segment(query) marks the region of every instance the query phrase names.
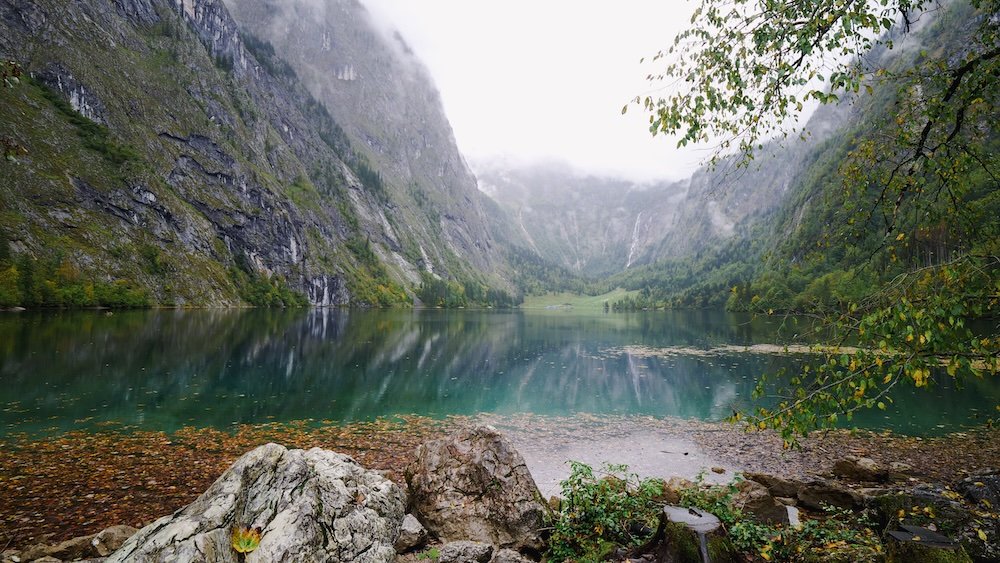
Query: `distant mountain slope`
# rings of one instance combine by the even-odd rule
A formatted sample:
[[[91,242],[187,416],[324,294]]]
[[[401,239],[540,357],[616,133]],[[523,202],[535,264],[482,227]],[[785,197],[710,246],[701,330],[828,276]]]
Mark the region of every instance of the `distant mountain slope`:
[[[644,291],[642,298],[622,305],[626,308],[661,306],[723,306],[734,309],[811,311],[845,307],[860,301],[901,274],[948,261],[969,252],[996,253],[1000,242],[1000,188],[993,173],[1000,144],[1000,133],[996,128],[997,93],[981,92],[988,109],[966,125],[965,149],[984,156],[981,165],[955,168],[954,173],[960,190],[948,196],[929,194],[894,219],[893,201],[881,201],[879,184],[845,181],[843,167],[864,141],[886,142],[885,131],[907,124],[898,122],[898,104],[907,103],[906,94],[891,83],[866,95],[842,94],[842,103],[836,107],[822,107],[806,125],[814,137],[807,143],[790,142],[788,149],[758,160],[757,175],[751,173],[735,181],[738,197],[751,197],[767,205],[756,219],[738,226],[736,236],[707,245],[691,254],[668,258],[616,275],[606,283]],[[923,57],[962,53],[982,16],[966,3],[949,3],[904,37],[896,37],[898,48],[870,53],[865,63],[903,73]],[[777,192],[758,175],[769,169],[786,184]],[[890,237],[886,221],[895,221]],[[784,195],[769,200],[769,193]]]
[[[475,163],[481,187],[508,212],[533,249],[546,259],[588,277],[607,276],[662,260],[684,258],[745,234],[752,224],[781,206],[790,186],[817,144],[811,140],[806,142],[790,142],[784,147],[776,147],[760,166],[744,170],[732,170],[724,167],[714,170],[700,170],[687,180],[640,185],[623,179],[581,175],[566,166],[554,164],[514,167],[496,162]],[[817,135],[826,135],[846,109],[824,108],[809,123]]]
[[[906,244],[887,243],[880,210],[868,221],[862,212],[878,207],[876,186],[845,196],[841,167],[862,139],[878,138],[880,129],[892,126],[900,93],[890,84],[867,95],[843,94],[840,105],[821,106],[807,122],[808,139],[792,138],[766,146],[746,170],[730,170],[724,161],[716,170],[700,169],[688,181],[640,186],[621,179],[586,177],[559,166],[513,167],[490,162],[476,164],[482,187],[516,220],[515,225],[540,255],[579,274],[600,279],[591,289],[599,292],[615,285],[644,292],[623,307],[688,306],[728,306],[736,308],[812,309],[856,300],[906,269],[924,266],[1000,240],[1000,201],[995,180],[981,168],[955,171],[966,175],[961,196],[966,217],[948,219],[945,202],[929,198],[916,215],[901,217],[897,232],[904,233]],[[865,63],[901,71],[922,57],[962,52],[980,15],[966,3],[950,3],[924,19],[905,36],[897,32],[897,48],[869,53]],[[968,128],[975,131],[973,149],[994,164],[1000,139],[989,116]],[[983,100],[994,100],[993,92],[982,92]]]
[[[346,100],[316,99],[270,45],[242,31],[220,0],[85,0],[17,0],[0,3],[0,55],[21,64],[27,74],[20,85],[0,91],[0,136],[28,150],[16,163],[4,162],[0,185],[0,305],[155,304],[216,305],[293,303],[298,293],[313,305],[408,303],[422,272],[462,277],[509,290],[503,258],[493,246],[471,178],[450,140],[450,130],[435,100],[396,84],[387,104],[410,104],[409,119],[426,107],[421,128],[398,129],[398,122],[370,122],[367,134],[352,121],[337,122],[354,115]],[[375,52],[376,34],[355,2],[341,5],[354,13],[351,31],[338,35],[336,48],[346,53]],[[386,76],[352,82],[376,98]],[[405,65],[383,47],[379,62],[389,68]],[[373,108],[353,119],[378,120],[384,108]],[[344,78],[368,71],[358,63]],[[345,70],[331,65],[327,71],[334,76]],[[417,158],[443,146],[433,158]]]

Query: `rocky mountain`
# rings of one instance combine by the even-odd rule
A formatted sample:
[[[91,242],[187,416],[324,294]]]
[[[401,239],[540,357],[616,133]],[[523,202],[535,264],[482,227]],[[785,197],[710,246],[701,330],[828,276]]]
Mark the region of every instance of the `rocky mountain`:
[[[506,210],[532,250],[548,260],[587,277],[607,276],[666,259],[683,258],[747,233],[753,224],[782,206],[790,187],[823,138],[850,108],[824,108],[813,117],[809,126],[815,137],[803,142],[793,141],[774,147],[760,165],[738,170],[723,164],[714,169],[703,168],[684,181],[640,184],[625,179],[585,175],[557,162],[513,167],[500,161],[475,163],[481,188]]]
[[[482,194],[476,188],[476,180],[459,152],[432,78],[399,33],[377,22],[358,0],[225,0],[244,33],[268,44],[289,64],[314,97],[322,103],[380,175],[391,195],[395,215],[403,217],[417,242],[421,265],[432,272],[435,266],[457,268],[456,256],[483,272],[502,274],[502,253],[483,224],[487,221]]]
[[[377,29],[357,1],[330,2],[322,19],[303,5],[278,7],[264,0],[239,0],[227,5],[219,0],[11,0],[0,3],[0,55],[14,62],[22,80],[0,92],[0,132],[9,156],[0,179],[0,305],[178,304],[183,305],[286,304],[305,300],[314,305],[362,304],[383,305],[410,302],[423,273],[510,291],[504,258],[491,239],[475,181],[459,155],[431,81],[401,43]],[[270,44],[266,28],[297,23],[315,28],[288,28],[300,42]],[[254,26],[230,16],[230,7],[242,16],[261,15]]]

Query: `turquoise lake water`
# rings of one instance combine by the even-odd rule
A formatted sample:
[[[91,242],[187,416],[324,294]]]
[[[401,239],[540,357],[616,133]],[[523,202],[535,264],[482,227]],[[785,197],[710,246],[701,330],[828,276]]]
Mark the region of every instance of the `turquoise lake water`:
[[[0,313],[0,435],[18,432],[41,434],[102,427],[107,423],[170,431],[188,425],[226,428],[234,424],[302,420],[349,422],[403,414],[431,416],[528,413],[559,416],[583,413],[693,418],[716,421],[747,405],[757,376],[800,365],[803,357],[736,352],[706,355],[684,350],[665,356],[634,353],[636,349],[684,348],[707,349],[720,346],[783,342],[797,329],[792,321],[780,335],[775,321],[713,311],[681,311],[617,314],[540,311],[154,310],[107,313],[100,311]],[[962,428],[992,415],[1000,399],[1000,379],[968,381],[961,389],[943,375],[931,390],[899,389],[889,410],[864,413],[854,419],[854,425],[916,434],[937,434]]]

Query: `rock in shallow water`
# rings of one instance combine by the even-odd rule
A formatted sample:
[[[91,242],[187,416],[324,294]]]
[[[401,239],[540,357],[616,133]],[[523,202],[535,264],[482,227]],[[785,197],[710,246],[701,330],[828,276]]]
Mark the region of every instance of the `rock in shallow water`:
[[[192,504],[142,529],[108,559],[109,563],[171,562],[176,561],[237,562],[238,555],[231,545],[232,533],[235,527],[260,528],[262,532],[259,546],[245,557],[246,563],[317,561],[344,562],[389,562],[395,558],[394,542],[398,536],[405,508],[404,495],[400,488],[377,473],[365,469],[348,456],[316,448],[309,450],[289,450],[277,444],[266,444],[244,455]]]
[[[430,532],[443,541],[474,540],[498,546],[540,552],[545,546],[540,534],[548,508],[528,470],[522,457],[508,440],[491,427],[482,426],[461,431],[448,438],[427,443],[418,447],[416,460],[405,471],[412,506]]]

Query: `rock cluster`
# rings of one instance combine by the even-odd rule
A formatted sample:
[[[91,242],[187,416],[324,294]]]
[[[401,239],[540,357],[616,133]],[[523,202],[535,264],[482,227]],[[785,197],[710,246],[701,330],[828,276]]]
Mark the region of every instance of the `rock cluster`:
[[[491,427],[475,427],[421,446],[406,473],[408,494],[377,472],[366,470],[349,457],[322,449],[292,450],[270,443],[244,455],[192,504],[138,531],[122,525],[52,546],[36,546],[22,552],[0,552],[0,563],[79,561],[115,563],[183,561],[230,562],[300,561],[389,562],[401,555],[404,561],[434,559],[439,563],[528,563],[539,559],[545,548],[543,533],[549,511],[521,457],[508,440]],[[943,561],[1000,561],[1000,525],[994,516],[1000,504],[1000,471],[988,471],[968,476],[953,488],[923,484],[904,488],[854,489],[837,482],[818,479],[803,481],[752,473],[737,485],[731,504],[761,523],[798,526],[798,507],[818,511],[830,506],[853,510],[866,509],[888,533],[886,540],[887,563],[895,563],[930,557]],[[667,506],[658,530],[647,544],[631,552],[622,548],[614,556],[633,561],[697,561],[706,553],[715,561],[743,560],[714,516],[687,508]],[[844,458],[832,472],[854,482],[880,482],[904,468],[891,467],[886,471],[863,458]],[[662,503],[669,505],[695,483],[677,477],[663,483]],[[238,529],[254,529],[260,539],[241,556],[233,547],[233,532]],[[702,521],[715,522],[711,529],[698,527]]]

